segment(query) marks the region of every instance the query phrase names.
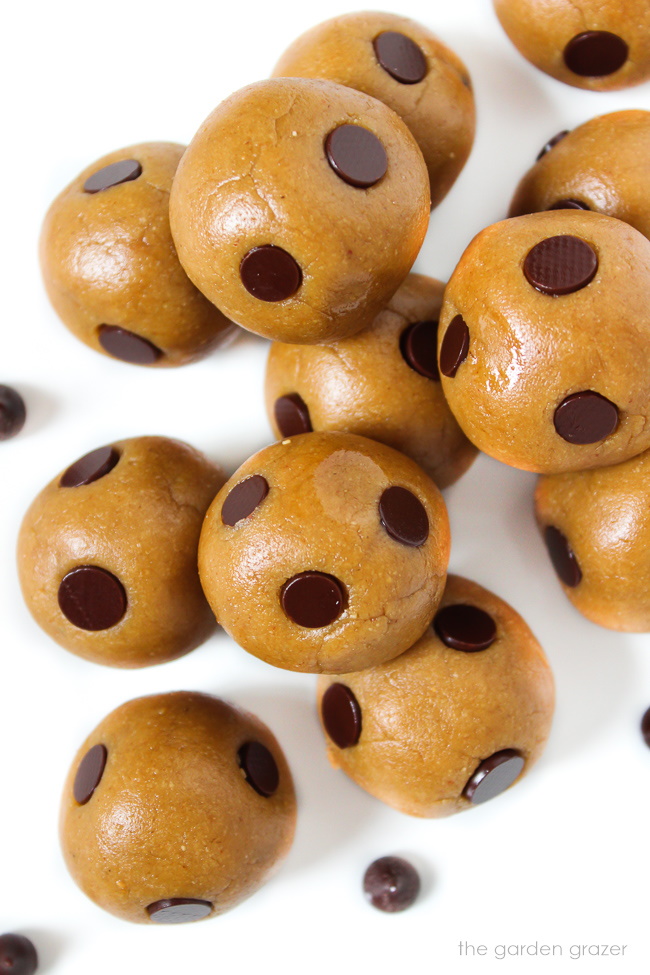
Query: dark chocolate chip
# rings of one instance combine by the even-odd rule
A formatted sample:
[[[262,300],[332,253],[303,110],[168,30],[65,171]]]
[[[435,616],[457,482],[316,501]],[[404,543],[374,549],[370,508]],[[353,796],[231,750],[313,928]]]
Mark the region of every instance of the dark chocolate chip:
[[[580,238],[572,235],[558,235],[544,239],[531,248],[523,262],[523,272],[530,285],[538,291],[553,296],[564,296],[586,287],[593,280],[598,268],[598,257],[592,246]]]
[[[109,445],[89,452],[74,463],[65,471],[60,480],[60,487],[75,487],[87,485],[105,476],[115,467],[121,457],[116,449]]]
[[[555,430],[564,440],[572,444],[585,445],[603,441],[615,431],[618,425],[619,417],[617,406],[608,399],[594,391],[588,390],[573,394],[565,398],[555,410],[554,419]]]
[[[414,84],[419,82],[427,75],[427,60],[421,48],[409,37],[399,32],[386,31],[381,33],[374,39],[373,44],[376,57],[382,68],[392,77],[399,82],[405,84]]]
[[[36,950],[32,942],[23,935],[8,933],[0,936],[0,975],[34,975],[38,966],[38,958]]]
[[[643,716],[641,723],[641,732],[643,737],[646,744],[650,747],[650,707]]]
[[[442,341],[439,358],[439,368],[444,375],[450,378],[455,377],[458,369],[468,356],[470,338],[468,326],[459,313],[450,322]]]
[[[415,868],[406,860],[393,856],[387,856],[374,861],[367,869],[364,876],[363,889],[370,903],[376,908],[384,912],[393,913],[407,909],[414,903],[420,892],[420,877]]]
[[[329,625],[339,618],[346,605],[346,596],[344,587],[338,579],[331,575],[316,571],[305,571],[294,576],[285,582],[281,590],[281,604],[286,615],[298,625],[309,628],[319,628]]]
[[[83,188],[85,192],[93,194],[119,184],[137,179],[142,174],[142,167],[138,161],[131,159],[116,162],[102,168],[91,175],[86,181]]]
[[[497,627],[492,617],[486,612],[478,607],[467,604],[453,604],[445,607],[436,614],[433,624],[435,631],[444,644],[453,649],[466,652],[473,652],[482,651],[490,647],[497,636]]]
[[[274,406],[274,415],[280,434],[284,437],[291,437],[299,434],[311,432],[312,426],[308,408],[300,395],[296,393],[291,393],[277,399]]]
[[[73,794],[77,803],[84,805],[90,800],[101,780],[104,772],[108,753],[106,747],[102,744],[97,744],[87,752],[79,765],[75,778],[73,788]]]
[[[261,503],[268,494],[269,486],[265,478],[261,475],[256,474],[248,477],[234,486],[227,495],[222,507],[221,517],[224,525],[233,526],[243,519],[247,518]]]
[[[622,67],[628,59],[629,49],[627,43],[619,36],[607,31],[587,31],[577,35],[570,40],[563,51],[564,62],[569,70],[582,77],[600,77],[611,75]]]
[[[538,161],[565,137],[569,134],[569,130],[562,130],[549,140],[542,148],[536,157],[536,161]]]
[[[82,565],[68,572],[61,581],[58,592],[58,601],[61,611],[73,625],[85,630],[96,631],[107,629],[117,624],[123,618],[127,605],[127,597],[121,582],[109,571],[94,565]]]
[[[352,124],[343,124],[330,132],[325,141],[325,149],[328,162],[337,175],[348,184],[360,188],[368,188],[379,182],[385,175],[388,165],[388,158],[384,147],[375,134],[360,125]]]
[[[355,695],[349,687],[341,683],[333,683],[326,690],[321,701],[321,715],[325,731],[338,747],[343,749],[356,745],[360,739],[362,724],[361,709]]]
[[[149,905],[146,909],[151,920],[156,923],[167,924],[174,924],[195,921],[205,918],[212,912],[213,906],[211,902],[202,900],[185,898],[173,898],[158,901]]]
[[[400,347],[403,358],[412,369],[425,377],[436,381],[440,380],[437,358],[437,343],[438,321],[419,321],[410,324],[402,333],[400,339]]]
[[[591,208],[586,204],[577,200],[568,198],[559,200],[546,209],[550,210],[577,209],[588,211]]]
[[[279,784],[279,771],[275,760],[268,748],[259,742],[253,741],[244,744],[238,751],[239,764],[245,775],[246,780],[257,793],[264,797],[270,797],[277,791]]]
[[[99,342],[105,352],[115,358],[132,364],[151,365],[158,361],[163,354],[161,350],[146,339],[130,331],[117,326],[102,324],[99,329]]]
[[[420,500],[409,490],[399,486],[392,486],[384,490],[379,501],[379,514],[382,525],[391,537],[402,544],[413,547],[418,547],[424,544],[429,536],[429,521],[426,510]]]
[[[18,434],[23,428],[26,417],[25,403],[19,393],[14,389],[5,385],[0,385],[0,441],[8,440]]]
[[[463,791],[464,797],[474,804],[480,804],[494,798],[511,786],[523,770],[525,763],[523,756],[517,751],[512,749],[507,749],[498,752],[481,762],[467,783]]]
[[[544,540],[553,566],[557,575],[566,586],[574,588],[582,581],[582,572],[576,556],[566,537],[560,530],[553,526],[547,526],[544,531]]]
[[[240,265],[240,277],[245,288],[254,297],[262,301],[275,302],[286,300],[296,293],[302,282],[302,271],[296,261],[286,250],[274,245],[264,245],[251,249],[243,258]]]

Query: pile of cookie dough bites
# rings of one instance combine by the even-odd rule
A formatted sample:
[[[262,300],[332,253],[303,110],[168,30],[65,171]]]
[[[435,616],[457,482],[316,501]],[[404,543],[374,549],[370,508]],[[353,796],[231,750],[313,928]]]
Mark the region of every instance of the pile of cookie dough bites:
[[[616,630],[650,630],[650,201],[647,191],[650,113],[634,110],[601,116],[550,140],[514,194],[510,218],[483,230],[471,241],[447,284],[410,271],[425,237],[430,210],[447,195],[470,153],[476,124],[472,86],[465,64],[424,27],[396,15],[367,13],[339,17],[310,30],[283,54],[271,78],[237,91],[210,114],[189,146],[146,143],[112,153],[86,168],[54,201],[44,223],[40,254],[48,295],[66,326],[97,352],[141,366],[169,367],[191,362],[232,338],[240,326],[271,340],[265,396],[275,442],[247,460],[231,478],[194,449],[165,437],[143,436],[97,448],[64,468],[34,500],[21,528],[18,555],[23,596],[36,621],[59,645],[95,663],[132,668],[173,660],[204,642],[218,622],[244,650],[277,667],[319,675],[318,706],[330,760],[372,795],[410,815],[434,817],[466,810],[499,794],[525,774],[544,750],[554,707],[553,678],[543,651],[522,618],[501,599],[467,579],[448,575],[450,529],[441,490],[463,476],[479,449],[509,465],[541,474],[536,500],[540,530],[563,587],[581,613]],[[63,796],[61,837],[72,876],[94,901],[120,917],[145,924],[219,915],[261,885],[291,845],[296,813],[292,777],[277,741],[259,720],[207,695],[181,692],[131,701],[100,722],[74,760]],[[561,80],[599,90],[639,82],[650,76],[650,28],[647,4],[584,3],[495,0],[499,18],[524,55]]]

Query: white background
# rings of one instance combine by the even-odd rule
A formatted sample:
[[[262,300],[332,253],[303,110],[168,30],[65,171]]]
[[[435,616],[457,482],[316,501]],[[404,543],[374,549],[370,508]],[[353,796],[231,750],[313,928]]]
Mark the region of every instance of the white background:
[[[40,282],[35,251],[40,223],[52,198],[89,162],[119,147],[146,140],[188,141],[204,117],[231,91],[266,76],[287,44],[307,27],[352,7],[329,0],[223,3],[110,0],[41,2],[9,5],[3,16],[2,73],[4,149],[0,156],[2,281],[0,381],[17,386],[27,401],[30,416],[22,436],[0,445],[0,930],[18,930],[35,938],[46,972],[76,975],[119,973],[347,973],[541,971],[647,971],[649,754],[637,727],[650,698],[650,639],[606,632],[578,617],[560,591],[534,528],[530,502],[535,479],[482,457],[460,484],[447,492],[453,530],[452,569],[477,580],[511,602],[531,624],[551,659],[557,679],[558,713],[546,757],[522,784],[487,806],[444,821],[416,821],[382,806],[328,767],[313,707],[314,677],[277,671],[245,654],[223,632],[184,660],[134,673],[98,667],[69,655],[38,630],[21,602],[14,565],[15,536],[24,510],[43,485],[77,456],[112,439],[155,433],[186,439],[232,470],[271,438],[261,400],[266,343],[251,337],[195,366],[159,371],[128,366],[96,354],[73,339],[49,309]],[[67,768],[84,737],[111,709],[136,695],[178,689],[213,691],[258,713],[278,735],[295,774],[300,804],[296,844],[278,877],[231,914],[204,923],[168,928],[132,926],[103,913],[80,893],[66,873],[56,840],[59,794]],[[469,164],[433,220],[417,269],[445,280],[474,232],[504,216],[514,184],[549,137],[592,116],[624,107],[650,107],[649,85],[616,94],[581,93],[544,76],[521,59],[500,29],[488,0],[413,0],[399,11],[428,25],[464,57],[473,77],[479,113],[478,136]],[[401,916],[385,916],[365,904],[359,887],[368,862],[388,852],[408,855],[422,870],[425,892],[416,906]],[[538,942],[563,945],[565,957],[494,960],[494,945]],[[624,958],[570,960],[571,944],[627,944]],[[459,958],[460,940],[488,946],[486,958]]]

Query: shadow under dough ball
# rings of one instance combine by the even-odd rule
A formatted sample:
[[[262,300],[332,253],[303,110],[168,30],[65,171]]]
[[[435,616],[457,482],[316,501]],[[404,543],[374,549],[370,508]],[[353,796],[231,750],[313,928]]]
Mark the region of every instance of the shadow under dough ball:
[[[118,442],[92,451],[63,471],[37,497],[24,517],[18,540],[18,569],[24,599],[35,621],[62,647],[93,662],[120,667],[140,667],[172,660],[199,646],[217,625],[200,586],[197,565],[197,551],[203,516],[226,478],[222,470],[189,445],[162,437],[140,437]]]
[[[274,76],[317,78],[333,81],[373,96],[386,104],[403,119],[420,147],[429,173],[432,206],[437,206],[449,191],[465,164],[473,143],[475,128],[475,105],[468,71],[459,57],[423,26],[412,20],[388,13],[364,12],[340,16],[314,27],[299,38],[285,51],[274,70]]]
[[[349,434],[328,432],[301,435],[265,448],[247,461],[224,486],[208,512],[200,540],[199,567],[204,590],[219,622],[246,651],[273,665],[293,671],[336,673],[366,667],[398,655],[424,632],[441,597],[447,568],[450,541],[446,508],[436,485],[412,460],[381,444]]]
[[[401,119],[376,99],[328,81],[293,79],[272,79],[248,86],[224,101],[203,124],[181,161],[171,194],[171,225],[180,260],[197,287],[235,322],[258,334],[279,341],[305,343],[333,340],[357,333],[371,322],[407,275],[419,251],[427,229],[430,202],[426,167],[415,140]]]
[[[444,398],[437,363],[437,329],[444,284],[422,275],[411,274],[369,328],[359,334],[336,343],[316,345],[272,344],[266,372],[266,407],[273,432],[278,439],[313,430],[334,430],[361,435],[382,442],[414,459],[441,489],[453,483],[469,468],[477,452],[462,433]]]
[[[620,463],[650,447],[650,388],[647,351],[650,343],[650,242],[630,226],[607,216],[580,210],[557,210],[514,218],[492,225],[477,235],[465,251],[446,288],[439,326],[439,364],[444,392],[451,409],[464,432],[480,450],[514,467],[541,473],[558,473]]]
[[[494,798],[529,771],[544,749],[550,730],[554,706],[554,680],[546,657],[526,623],[507,603],[481,587],[459,576],[449,576],[443,599],[429,629],[415,645],[395,659],[362,672],[318,679],[318,702],[330,761],[370,794],[402,812],[419,817],[441,817],[460,812]]]
[[[64,324],[84,343],[102,353],[129,363],[150,366],[178,366],[198,359],[234,335],[236,327],[194,287],[178,261],[169,224],[169,197],[172,181],[185,147],[170,143],[144,143],[113,152],[87,167],[53,202],[44,221],[39,251],[44,282],[50,301]]]
[[[524,57],[542,71],[571,86],[598,91],[618,90],[640,84],[650,78],[650,7],[647,0],[574,0],[494,0],[497,16],[510,39]]]
[[[172,924],[221,915],[255,892],[270,877],[291,846],[295,828],[296,802],[292,778],[282,751],[269,729],[254,716],[206,694],[177,692],[136,699],[119,707],[99,724],[76,755],[64,788],[60,820],[60,835],[64,858],[73,878],[87,896],[99,906],[122,919],[145,924]]]

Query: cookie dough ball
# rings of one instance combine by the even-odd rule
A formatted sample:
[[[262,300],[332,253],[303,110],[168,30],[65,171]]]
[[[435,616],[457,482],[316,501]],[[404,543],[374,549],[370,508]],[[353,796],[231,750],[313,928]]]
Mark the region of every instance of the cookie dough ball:
[[[641,110],[626,110],[594,118],[570,132],[559,133],[544,147],[536,163],[522,179],[511,203],[510,216],[555,209],[576,209],[593,210],[625,221],[650,239],[650,204],[647,188],[647,161],[650,156],[650,112]]]
[[[275,666],[294,671],[336,673],[360,669],[393,658],[411,645],[424,632],[442,595],[449,554],[449,530],[446,509],[437,487],[413,461],[385,446],[357,436],[333,432],[304,434],[266,448],[249,459],[222,489],[207,514],[199,549],[199,567],[204,590],[219,622],[245,650]]]
[[[123,919],[144,924],[168,924],[214,917],[237,905],[263,885],[290,848],[295,828],[296,804],[292,777],[281,749],[269,729],[254,716],[213,697],[199,693],[177,692],[142,698],[125,703],[102,721],[77,753],[64,788],[60,824],[61,844],[68,869],[84,893],[102,908]]]
[[[554,706],[554,681],[545,654],[525,622],[510,606],[489,591],[461,577],[449,576],[442,602],[430,628],[413,647],[394,660],[359,673],[320,678],[318,692],[320,716],[326,736],[329,759],[369,793],[402,812],[419,817],[442,817],[471,808],[496,796],[522,777],[541,755],[549,733]]]
[[[416,257],[426,233],[430,201],[426,168],[417,144],[403,122],[385,105],[366,95],[324,80],[274,79],[246,87],[223,102],[204,123],[180,163],[171,196],[171,225],[181,261],[193,282],[233,320],[252,331],[275,340],[300,344],[344,338],[367,327],[405,278]]]
[[[274,76],[324,78],[366,93],[382,101],[397,113],[409,127],[423,154],[429,174],[432,206],[439,204],[455,181],[469,156],[475,133],[475,108],[469,75],[463,62],[427,29],[414,21],[388,13],[362,12],[338,17],[321,24],[304,34],[289,47],[274,69]]]
[[[620,465],[592,471],[544,477],[540,478],[536,493],[536,513],[541,532],[553,565],[566,594],[577,609],[590,620],[614,630],[633,632],[650,632],[650,604],[647,596],[650,591],[650,450]]]
[[[85,455],[57,476],[36,498],[23,520],[18,543],[18,568],[24,599],[36,622],[61,646],[91,661],[119,667],[140,667],[172,660],[199,646],[215,628],[215,621],[200,587],[197,565],[198,541],[205,512],[226,479],[223,471],[187,444],[161,437],[140,437],[105,446]]]
[[[236,327],[195,288],[179,264],[169,225],[169,196],[173,178],[185,147],[170,143],[144,143],[113,152],[89,166],[57,197],[46,216],[41,236],[40,255],[45,287],[54,308],[66,326],[88,346],[115,358],[140,365],[179,366],[201,357],[233,335]]]
[[[370,327],[358,335],[331,345],[306,346],[276,343],[271,347],[266,374],[266,396],[267,410],[273,431],[279,439],[312,430],[335,430],[362,435],[382,442],[410,456],[443,488],[457,480],[470,466],[477,452],[461,431],[445,401],[438,372],[436,335],[444,285],[439,281],[412,273]]]
[[[445,396],[463,431],[479,449],[514,467],[546,474],[617,464],[650,447],[650,388],[647,363],[650,346],[650,242],[633,228],[607,216],[579,210],[560,210],[514,218],[494,225],[481,232],[467,248],[446,289],[439,330],[439,364]]]

